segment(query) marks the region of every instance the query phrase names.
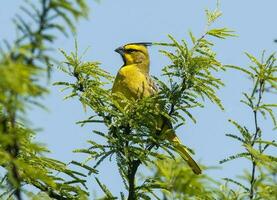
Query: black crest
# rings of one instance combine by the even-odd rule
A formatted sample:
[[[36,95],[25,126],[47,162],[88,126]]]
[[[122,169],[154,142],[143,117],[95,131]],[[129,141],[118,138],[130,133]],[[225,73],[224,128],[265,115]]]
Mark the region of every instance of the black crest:
[[[150,46],[153,44],[150,42],[137,42],[135,43],[129,43],[131,44],[142,45],[148,47],[146,46]]]

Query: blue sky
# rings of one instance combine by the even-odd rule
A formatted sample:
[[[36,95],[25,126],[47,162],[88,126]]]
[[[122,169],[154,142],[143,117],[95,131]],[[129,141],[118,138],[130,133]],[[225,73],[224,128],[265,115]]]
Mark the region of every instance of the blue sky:
[[[115,75],[122,62],[120,56],[114,52],[114,49],[123,44],[130,42],[163,42],[168,41],[167,34],[171,34],[178,39],[188,39],[188,30],[192,31],[197,36],[201,36],[204,30],[206,20],[204,11],[207,7],[213,10],[216,6],[216,0],[199,1],[177,0],[173,1],[159,0],[142,0],[138,1],[122,0],[113,1],[103,0],[100,4],[90,1],[91,12],[88,20],[82,20],[77,26],[77,35],[80,51],[90,47],[84,60],[96,60],[101,62],[104,69]],[[195,109],[193,112],[198,121],[196,125],[188,121],[185,127],[178,130],[178,134],[184,143],[196,151],[195,159],[208,166],[218,166],[218,161],[241,150],[239,145],[225,136],[226,133],[236,133],[233,127],[227,121],[231,118],[251,126],[253,122],[251,113],[239,102],[243,91],[249,91],[251,86],[250,81],[240,73],[231,70],[219,75],[227,85],[218,92],[226,109],[222,112],[218,107],[206,101],[204,109]],[[239,37],[222,40],[213,40],[216,44],[214,49],[218,54],[219,60],[224,64],[231,64],[246,67],[250,63],[244,54],[245,50],[258,57],[264,49],[269,53],[276,51],[277,44],[272,42],[277,36],[277,28],[276,24],[277,14],[277,0],[256,1],[246,0],[236,0],[230,1],[222,0],[220,5],[223,15],[213,27],[227,27],[236,31]],[[71,152],[77,148],[87,147],[86,139],[94,139],[92,128],[102,128],[98,125],[92,126],[80,127],[74,123],[89,116],[83,110],[77,100],[63,101],[63,95],[59,90],[60,89],[49,84],[51,93],[41,101],[49,108],[49,112],[33,108],[28,115],[32,127],[44,129],[38,135],[37,140],[46,144],[52,152],[51,156],[66,162],[76,159],[81,161],[84,157]],[[13,0],[0,7],[0,22],[3,28],[0,37],[12,41],[15,37],[14,27],[11,21],[12,17],[19,12],[19,6],[24,2],[19,0]],[[107,161],[101,167],[100,179],[117,195],[123,188],[115,164]],[[217,179],[225,177],[233,177],[249,166],[247,162],[238,160],[222,165],[222,170],[207,171],[207,173]],[[158,47],[150,47],[151,59],[151,73],[158,76],[162,66],[168,61],[158,51]],[[74,37],[65,38],[60,34],[54,46],[55,49],[61,48],[67,51],[74,50]],[[272,124],[264,121],[263,125],[268,139],[273,137]],[[51,82],[67,80],[63,73],[54,71]],[[101,193],[98,187],[92,182],[91,189]],[[62,61],[61,54],[57,50],[56,58]],[[272,102],[274,96],[268,96],[267,101]],[[89,181],[93,180],[92,176]]]

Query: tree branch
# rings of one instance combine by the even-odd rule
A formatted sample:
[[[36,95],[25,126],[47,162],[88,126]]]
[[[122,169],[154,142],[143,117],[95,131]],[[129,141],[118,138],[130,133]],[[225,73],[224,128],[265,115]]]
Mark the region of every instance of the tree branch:
[[[134,160],[129,164],[128,173],[128,182],[129,186],[128,193],[128,200],[135,200],[137,199],[135,189],[136,191],[135,184],[135,178],[137,170],[141,163],[141,161],[139,160]],[[163,129],[166,123],[165,120],[164,120],[160,130],[155,134],[158,136],[160,136]],[[157,144],[155,143],[153,143],[148,146],[145,148],[149,151],[151,151]],[[174,104],[171,104],[170,110],[168,114],[169,114],[170,117],[173,113],[175,109],[174,108]]]
[[[135,190],[136,189],[135,186],[135,176],[138,168],[141,163],[141,161],[139,160],[135,160],[133,161],[129,164],[128,175],[128,182],[129,186],[128,193],[129,191],[128,200],[136,200],[137,198]]]

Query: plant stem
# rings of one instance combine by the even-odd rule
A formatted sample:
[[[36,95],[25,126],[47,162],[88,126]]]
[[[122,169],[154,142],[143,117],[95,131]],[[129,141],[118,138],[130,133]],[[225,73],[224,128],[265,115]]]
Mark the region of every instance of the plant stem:
[[[260,80],[259,83],[258,96],[258,100],[255,106],[256,107],[252,107],[254,117],[255,131],[255,132],[251,145],[253,147],[258,137],[258,135],[260,131],[260,129],[258,125],[258,120],[257,109],[260,105],[262,97],[263,89],[263,81]],[[252,199],[254,198],[255,188],[254,189],[256,178],[255,179],[256,168],[256,164],[255,159],[251,154],[252,166],[252,170],[250,184],[250,189],[249,198]],[[256,91],[257,85],[258,84],[256,84],[253,91],[252,96],[253,98]]]
[[[7,147],[7,150],[11,156],[13,160],[10,164],[10,169],[12,170],[8,173],[10,173],[12,178],[13,178],[13,182],[10,182],[12,186],[14,189],[14,194],[17,199],[20,200],[22,199],[21,190],[21,181],[22,181],[20,176],[19,171],[14,161],[18,158],[20,151],[20,146],[16,136],[17,132],[16,131],[17,126],[16,123],[16,111],[17,113],[16,103],[18,98],[17,95],[12,92],[11,91],[10,98],[10,108],[7,109],[8,120],[7,118],[6,124],[3,124],[3,132],[7,134],[13,134],[13,143]],[[47,0],[43,0],[42,3],[42,8],[38,30],[37,30],[35,35],[40,35],[45,28],[45,23],[48,11],[50,7],[48,6],[47,8]],[[40,54],[39,46],[41,42],[38,36],[37,36],[33,39],[33,35],[30,35],[29,38],[32,46],[31,51],[32,55],[34,55],[36,50],[38,50],[38,57]],[[29,57],[31,58],[26,57],[24,61],[28,64],[32,64],[34,60],[34,57]],[[16,58],[12,52],[11,57],[12,60],[17,60],[17,56]],[[18,45],[20,44],[15,44]]]
[[[10,98],[9,102],[10,106],[7,110],[7,119],[3,121],[3,133],[13,135],[13,143],[7,146],[7,152],[11,155],[12,159],[10,163],[10,167],[11,171],[10,172],[13,179],[13,181],[10,181],[10,183],[14,189],[14,194],[18,200],[22,200],[21,191],[21,179],[16,165],[14,162],[17,158],[19,154],[20,148],[19,144],[17,140],[16,134],[16,106],[15,106],[17,99],[17,95],[11,92],[10,94]]]
[[[141,161],[139,160],[135,160],[133,161],[129,164],[128,177],[128,181],[129,187],[128,191],[129,195],[128,196],[128,200],[136,200],[137,198],[135,190],[136,189],[135,186],[135,176],[138,168],[141,163]]]
[[[14,192],[13,192],[18,200],[19,200],[23,199],[21,198],[20,181],[21,183],[20,178],[17,167],[16,166],[14,162],[11,162],[10,165],[11,172],[10,173],[14,180],[14,183],[9,181],[9,182],[14,189]],[[1,120],[1,126],[2,124],[1,131],[5,134],[11,134],[12,131],[9,130],[9,125],[12,120],[10,118],[8,119],[7,117],[3,116],[3,117]],[[15,160],[19,152],[19,148],[18,143],[16,143],[12,145],[8,145],[7,149],[6,149],[12,157]],[[13,124],[12,122],[11,124]]]
[[[57,200],[66,200],[67,198],[65,197],[53,190],[49,187],[46,186],[39,182],[34,182],[33,185],[34,186],[40,190],[46,193],[47,193],[48,196]]]
[[[39,23],[37,29],[34,34],[35,38],[33,39],[31,35],[30,37],[31,51],[32,55],[36,55],[34,54],[37,53],[37,58],[38,57],[41,55],[41,51],[40,47],[42,44],[42,40],[39,36],[42,34],[46,27],[45,27],[48,14],[50,7],[50,3],[46,0],[44,0],[40,3],[42,3],[42,8],[41,13],[39,19]],[[33,64],[34,58],[35,57],[29,57],[31,58],[27,58],[27,63],[29,64]],[[36,51],[37,49],[37,52]]]
[[[137,199],[135,189],[135,177],[137,170],[141,163],[141,161],[139,160],[134,160],[129,164],[128,175],[128,182],[129,186],[128,193],[128,200],[135,200]],[[161,129],[155,134],[158,136],[160,135],[166,123],[164,121],[161,127]],[[153,143],[148,146],[145,148],[149,151],[157,145],[154,143]],[[171,104],[170,110],[168,114],[171,115],[172,115],[175,109],[174,108],[174,104]]]

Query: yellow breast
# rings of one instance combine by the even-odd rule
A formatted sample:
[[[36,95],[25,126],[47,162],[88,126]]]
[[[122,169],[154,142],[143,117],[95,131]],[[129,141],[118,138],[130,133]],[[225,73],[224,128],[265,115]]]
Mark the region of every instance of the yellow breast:
[[[148,84],[146,75],[141,72],[136,65],[127,65],[129,66],[125,66],[120,69],[114,82],[113,88],[112,89],[112,93],[121,93],[124,97],[128,99],[132,98],[136,100],[145,96],[149,96],[149,84]]]

